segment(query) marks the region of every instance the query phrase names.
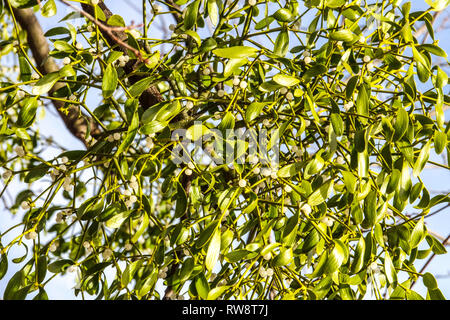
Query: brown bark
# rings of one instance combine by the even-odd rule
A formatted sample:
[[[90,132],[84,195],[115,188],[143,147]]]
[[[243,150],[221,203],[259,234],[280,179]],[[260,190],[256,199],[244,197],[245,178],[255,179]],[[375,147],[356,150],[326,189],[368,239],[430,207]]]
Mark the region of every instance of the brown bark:
[[[140,106],[145,110],[158,103],[164,100],[156,86],[152,85],[144,91],[139,98]],[[117,46],[118,49],[126,54],[129,50],[124,45],[115,39],[119,39],[123,42],[126,43],[128,37],[125,32],[121,31],[114,31],[114,29],[109,30],[101,28],[100,30],[105,38],[111,46]],[[130,60],[124,68],[125,73],[129,74],[136,70],[139,66],[139,61]],[[107,21],[113,14],[106,6],[103,1],[100,1],[98,5],[99,7],[104,13]],[[86,13],[92,16],[94,15],[94,10],[92,5],[82,3],[81,5],[85,13]],[[144,78],[143,76],[132,75],[128,78],[131,84],[133,84]]]
[[[18,23],[27,33],[27,41],[38,69],[43,75],[58,71],[59,68],[53,58],[49,56],[49,46],[42,29],[32,9],[13,9],[13,13]],[[61,109],[65,107],[65,103],[60,101],[52,100],[53,104],[68,130],[86,146],[88,146],[88,143],[86,139],[86,134],[89,130],[92,136],[97,136],[100,132],[99,128],[93,123],[87,121],[85,117],[83,117],[79,106],[73,105],[67,108],[66,113]],[[54,92],[65,85],[61,83],[57,83],[49,92],[50,97]]]

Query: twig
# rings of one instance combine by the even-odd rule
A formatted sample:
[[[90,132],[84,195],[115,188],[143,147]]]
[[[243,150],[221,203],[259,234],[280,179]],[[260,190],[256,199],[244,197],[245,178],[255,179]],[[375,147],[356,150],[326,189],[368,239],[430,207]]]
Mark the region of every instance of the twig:
[[[75,10],[91,21],[108,34],[112,39],[123,47],[133,52],[136,57],[142,62],[146,63],[150,63],[149,59],[145,58],[144,57],[140,51],[127,44],[127,43],[123,41],[116,36],[113,31],[115,31],[116,27],[113,27],[105,25],[96,19],[91,15],[82,9],[76,6],[65,0],[60,0],[61,2]]]

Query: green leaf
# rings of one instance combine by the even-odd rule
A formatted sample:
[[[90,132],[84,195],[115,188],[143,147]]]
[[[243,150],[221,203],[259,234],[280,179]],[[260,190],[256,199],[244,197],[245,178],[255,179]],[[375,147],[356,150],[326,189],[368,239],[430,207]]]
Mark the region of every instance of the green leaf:
[[[41,12],[43,17],[51,17],[55,15],[57,11],[57,8],[54,0],[48,0],[43,6]]]
[[[300,81],[300,80],[293,76],[283,74],[279,73],[274,76],[273,79],[276,83],[285,87],[289,87],[297,85]]]
[[[303,165],[303,162],[296,162],[285,166],[279,170],[278,171],[277,173],[278,177],[283,178],[288,178],[294,176],[300,172]]]
[[[19,61],[20,79],[23,81],[28,81],[31,79],[32,71],[30,66],[26,58],[22,55],[19,56]]]
[[[419,173],[422,171],[425,166],[430,154],[431,144],[432,139],[430,139],[421,150],[418,157],[417,158],[413,168],[413,175],[414,177],[418,177]]]
[[[283,57],[286,55],[289,49],[289,35],[287,30],[282,30],[278,35],[275,42],[273,54]]]
[[[38,283],[42,283],[45,279],[47,272],[47,257],[44,255],[38,258],[36,269],[37,269],[37,277]]]
[[[32,299],[35,300],[48,300],[48,296],[46,292],[43,288],[39,288],[39,293]]]
[[[330,194],[333,188],[333,181],[331,180],[322,185],[322,186],[313,192],[308,198],[307,203],[311,206],[316,206],[324,202],[325,200]]]
[[[133,97],[137,97],[141,95],[146,89],[150,87],[150,86],[154,80],[154,78],[152,77],[148,77],[143,79],[142,79],[137,82],[131,86],[128,90],[131,96]]]
[[[328,255],[327,258],[326,262],[323,268],[323,272],[327,274],[331,274],[335,272],[343,263],[345,260],[345,252],[343,246],[336,243],[334,247]]]
[[[205,299],[207,299],[210,289],[209,284],[206,278],[202,272],[199,276],[197,276],[194,282],[196,290],[200,298]]]
[[[347,100],[350,100],[352,97],[359,79],[359,77],[357,76],[353,76],[348,80],[345,91]]]
[[[450,5],[450,0],[425,0],[425,1],[433,10],[437,11],[441,11]]]
[[[131,145],[137,133],[139,126],[139,115],[137,111],[134,111],[131,122],[128,128],[126,136],[123,140],[122,142],[119,146],[116,152],[117,155],[119,155]]]
[[[193,38],[196,42],[199,47],[201,44],[201,39],[197,32],[196,32],[192,30],[186,30],[185,33],[186,34]]]
[[[351,272],[355,274],[359,272],[362,268],[364,264],[365,245],[365,241],[363,237],[360,237],[360,238],[356,247],[353,262],[351,266]]]
[[[210,18],[211,23],[215,26],[217,25],[219,16],[219,8],[217,4],[216,0],[208,0],[207,3],[208,14]]]
[[[107,24],[111,26],[124,27],[126,26],[124,19],[119,15],[115,14],[108,19]]]
[[[423,275],[423,282],[426,287],[430,290],[438,289],[438,285],[436,280],[434,276],[431,273],[427,272]]]
[[[292,248],[283,248],[280,253],[273,259],[272,264],[275,267],[279,267],[287,265],[292,262],[293,258],[293,253]]]
[[[330,120],[332,124],[333,129],[336,135],[337,136],[339,137],[343,135],[344,131],[344,123],[341,116],[340,115],[336,113],[332,113],[330,116]]]
[[[127,265],[124,272],[123,273],[121,279],[121,283],[122,287],[126,287],[131,280],[133,279],[134,275],[136,272],[141,266],[143,262],[143,260],[137,260]]]
[[[119,228],[126,219],[130,216],[131,212],[132,211],[125,211],[115,215],[108,220],[106,221],[105,225],[110,228]]]
[[[233,59],[237,59],[246,58],[255,55],[258,51],[258,49],[256,48],[245,46],[232,46],[234,47],[222,48],[214,49],[213,52],[216,55],[223,58]]]
[[[269,26],[275,20],[273,16],[269,16],[264,18],[257,23],[256,24],[254,28],[256,29],[254,30],[260,30],[265,28]]]
[[[24,100],[24,104],[22,108],[20,110],[18,118],[17,125],[23,128],[27,128],[32,125],[35,119],[36,113],[38,106],[37,97],[32,97],[34,98],[27,98]]]
[[[282,8],[278,10],[273,14],[273,18],[280,22],[292,22],[295,17],[295,15],[289,10],[285,8]]]
[[[0,280],[4,277],[8,269],[8,260],[6,254],[2,254],[0,257]]]
[[[207,296],[207,300],[215,300],[221,296],[230,286],[219,286],[214,288],[209,291]]]
[[[248,259],[250,254],[252,254],[252,252],[248,250],[244,249],[239,249],[228,253],[225,256],[225,260],[230,263],[234,263]]]
[[[183,263],[180,270],[180,282],[183,283],[187,280],[188,280],[192,273],[194,269],[195,264],[195,260],[191,257],[188,257]]]
[[[104,73],[102,83],[102,90],[103,96],[105,99],[111,97],[115,90],[116,90],[118,82],[118,75],[115,67],[111,66],[113,65],[109,63]]]
[[[155,284],[158,279],[158,276],[157,269],[154,269],[154,270],[150,275],[144,282],[140,288],[137,295],[141,297],[147,294],[152,288]]]
[[[75,51],[74,47],[67,42],[59,40],[58,40],[53,43],[53,44],[56,50],[67,53],[70,53]]]
[[[51,89],[60,78],[60,76],[59,72],[52,72],[39,79],[32,89],[32,93],[35,95],[42,95],[50,91]]]
[[[316,64],[314,65],[306,71],[302,77],[305,81],[309,81],[313,78],[321,75],[326,73],[327,72],[327,68],[322,64]]]
[[[215,220],[217,221],[212,221],[200,234],[197,241],[196,242],[195,246],[199,249],[206,245],[213,235],[213,234],[219,223],[219,221]]]
[[[394,135],[393,137],[394,141],[400,140],[406,132],[408,128],[409,118],[409,116],[407,112],[402,108],[401,107],[398,111],[396,119],[394,125]]]
[[[186,11],[183,22],[184,22],[184,26],[186,30],[192,29],[197,22],[197,19],[199,10],[200,0],[196,0],[187,6]]]
[[[7,284],[5,290],[4,289],[3,299],[6,300],[16,300],[16,297],[17,293],[22,285],[25,276],[23,270],[20,270],[13,275]]]
[[[248,123],[249,122],[250,122],[257,118],[259,116],[260,116],[264,107],[267,103],[263,102],[252,102],[247,108],[245,113],[245,117]]]
[[[431,290],[428,290],[428,295],[431,301],[432,300],[446,300],[445,296],[444,296],[440,290],[441,289],[435,289]]]
[[[441,48],[433,44],[423,44],[419,46],[417,46],[417,48],[426,50],[428,52],[441,57],[447,57],[447,53]]]
[[[331,8],[335,9],[338,8],[342,7],[347,2],[344,0],[326,0],[325,2],[325,6]]]
[[[437,154],[441,154],[444,150],[447,145],[448,141],[447,140],[447,134],[443,132],[437,131],[435,131],[434,138],[434,143],[435,151]]]
[[[385,255],[384,264],[385,274],[387,279],[390,284],[395,286],[395,285],[397,282],[397,273],[391,259],[390,255],[388,251],[385,251]]]
[[[365,116],[369,116],[369,94],[365,85],[360,85],[359,90],[356,102],[356,109],[358,114],[361,115]],[[360,121],[364,124],[368,123],[367,122],[367,118],[363,117],[359,117]]]
[[[149,220],[147,213],[144,213],[143,215],[143,219],[138,229],[133,235],[131,241],[134,243],[136,243],[144,232],[146,231],[150,221]]]
[[[218,127],[221,130],[233,129],[235,125],[235,117],[233,113],[229,111],[228,111],[223,118],[221,122]]]
[[[187,209],[187,204],[188,202],[186,193],[182,185],[178,182],[177,185],[177,193],[176,197],[177,201],[176,202],[175,213],[175,217],[177,218],[182,217],[185,213]]]
[[[54,262],[48,265],[48,271],[52,272],[53,273],[59,273],[64,271],[70,266],[76,264],[71,260],[67,259],[63,259]]]
[[[336,31],[331,33],[330,36],[330,38],[337,41],[352,42],[356,41],[358,38],[353,32],[347,29],[343,29],[343,30]]]
[[[411,234],[409,241],[411,248],[416,248],[422,241],[425,238],[426,234],[426,230],[424,224],[424,217],[422,217],[416,224]]]
[[[9,0],[9,4],[10,3],[12,7],[17,8],[29,8],[34,6],[38,4],[37,0]]]
[[[247,64],[248,63],[248,59],[246,58],[239,58],[235,59],[229,59],[226,64],[225,66],[224,73],[224,77],[228,77],[231,75],[240,73],[240,67]]]
[[[361,225],[365,228],[370,228],[374,226],[376,221],[377,215],[376,209],[377,201],[377,196],[376,191],[370,191],[366,198],[364,200],[364,219]]]
[[[216,229],[209,244],[205,260],[205,266],[207,270],[211,271],[217,262],[219,257],[221,246],[221,234],[220,229]]]

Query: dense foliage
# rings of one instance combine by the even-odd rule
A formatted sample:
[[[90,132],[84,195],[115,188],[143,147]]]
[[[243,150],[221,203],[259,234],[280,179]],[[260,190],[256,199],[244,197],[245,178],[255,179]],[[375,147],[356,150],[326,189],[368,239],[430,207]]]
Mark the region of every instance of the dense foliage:
[[[12,263],[24,263],[22,269],[4,283],[4,299],[47,298],[45,287],[56,275],[77,271],[79,281],[74,294],[109,299],[361,299],[369,293],[378,299],[443,299],[433,275],[416,271],[415,261],[447,252],[439,240],[427,232],[424,221],[432,208],[450,200],[446,194],[431,197],[420,176],[432,152],[449,154],[449,126],[444,117],[444,106],[450,99],[444,92],[449,77],[437,62],[447,57],[434,35],[432,14],[445,8],[449,1],[426,1],[431,7],[425,11],[413,11],[411,3],[394,0],[225,1],[213,0],[142,1],[142,26],[127,26],[120,15],[112,14],[102,1],[0,0],[0,53],[3,65],[0,74],[0,158],[4,186],[1,197],[10,186],[16,201],[7,210],[24,218],[18,226],[1,226],[0,280]],[[54,105],[71,133],[86,145],[84,150],[68,150],[39,135],[40,112]],[[45,31],[44,38],[51,46],[48,59],[39,58],[32,26],[38,22],[20,18],[29,8],[45,19],[54,19],[55,27]],[[174,23],[167,27],[170,34],[157,37],[156,26],[163,18]],[[425,298],[409,288],[419,279],[429,288]],[[27,254],[13,260],[7,255],[12,248],[25,247]],[[424,25],[427,41],[418,42],[415,32]],[[56,158],[43,155],[49,146],[60,150]],[[72,12],[59,21],[56,9],[69,8]],[[18,236],[5,243],[4,236],[16,232]],[[71,19],[84,19],[78,26]],[[107,274],[114,274],[113,281],[107,281]]]

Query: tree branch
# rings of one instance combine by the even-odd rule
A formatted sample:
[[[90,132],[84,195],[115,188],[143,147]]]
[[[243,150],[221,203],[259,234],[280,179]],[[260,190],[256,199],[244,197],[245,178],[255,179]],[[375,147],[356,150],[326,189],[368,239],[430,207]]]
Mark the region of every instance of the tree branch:
[[[89,4],[81,3],[82,9],[78,9],[80,13],[93,22],[99,27],[102,34],[110,45],[117,45],[120,50],[126,54],[130,49],[141,61],[145,62],[140,52],[136,49],[132,48],[125,42],[128,37],[126,33],[122,31],[117,31],[106,24],[104,24],[93,17],[95,15],[93,6]],[[144,91],[139,98],[140,105],[145,110],[158,103],[164,100],[156,86],[152,85]],[[125,74],[130,74],[141,66],[140,64],[130,60],[124,68]],[[113,14],[101,0],[98,5],[105,15],[107,21]],[[134,84],[145,77],[134,75],[129,77],[130,84]],[[59,0],[63,3],[72,7],[71,4],[64,0]]]
[[[58,72],[59,68],[53,58],[49,56],[49,46],[41,26],[32,9],[14,9],[12,13],[22,29],[27,32],[27,41],[38,69],[44,75],[54,72]],[[52,100],[53,105],[64,122],[68,130],[86,146],[88,146],[88,142],[86,138],[86,134],[89,130],[92,136],[100,135],[100,129],[92,122],[87,121],[85,117],[81,113],[80,106],[72,105],[66,108],[67,112],[62,110],[65,106],[64,102]],[[65,85],[57,82],[49,92],[50,97],[56,91]]]

